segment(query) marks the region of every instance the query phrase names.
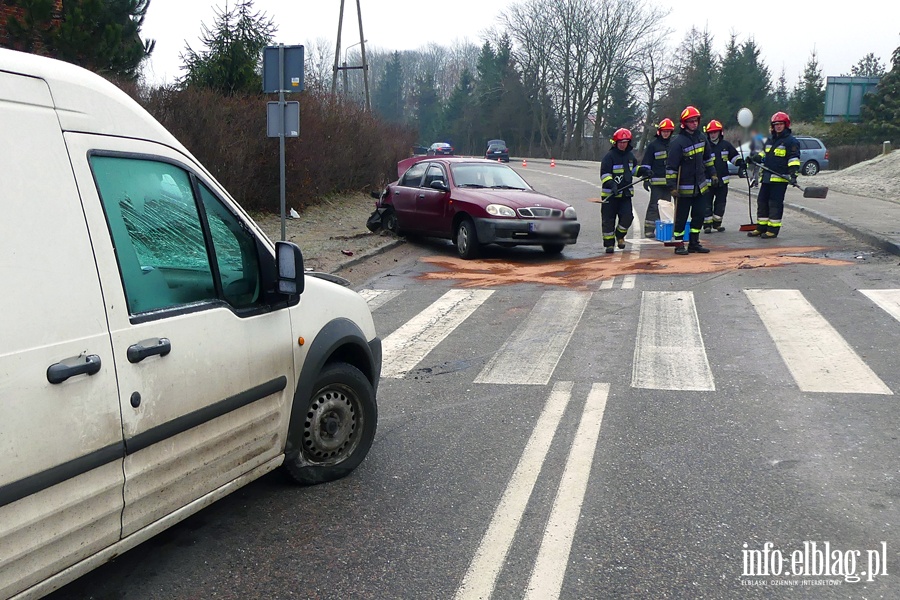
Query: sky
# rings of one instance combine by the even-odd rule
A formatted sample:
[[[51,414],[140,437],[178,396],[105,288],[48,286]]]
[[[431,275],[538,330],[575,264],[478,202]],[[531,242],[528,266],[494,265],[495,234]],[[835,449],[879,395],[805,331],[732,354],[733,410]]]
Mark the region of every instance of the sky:
[[[868,53],[873,52],[889,70],[892,51],[900,45],[900,3],[893,0],[859,0],[859,4],[829,0],[817,0],[813,2],[701,0],[650,0],[655,7],[672,10],[666,20],[673,33],[668,40],[671,47],[680,42],[692,26],[710,31],[714,37],[716,51],[722,52],[731,34],[737,34],[739,43],[752,36],[761,50],[761,56],[775,79],[784,71],[791,88],[799,78],[814,49],[817,54],[823,77],[849,74],[850,68]],[[404,0],[360,0],[366,48],[385,51],[418,49],[432,42],[448,46],[456,40],[466,40],[481,46],[486,30],[497,25],[497,17],[503,10],[522,0],[456,0],[418,4]],[[224,7],[226,0],[151,0],[142,31],[142,38],[156,39],[156,47],[143,73],[150,84],[173,83],[182,73],[180,55],[188,43],[195,50],[203,49],[198,37],[203,23],[212,27],[215,20],[214,7]],[[278,28],[274,43],[311,45],[317,38],[325,38],[335,45],[341,0],[256,0],[253,7],[274,19]],[[345,0],[341,47],[343,51],[360,40],[357,16],[357,0]]]

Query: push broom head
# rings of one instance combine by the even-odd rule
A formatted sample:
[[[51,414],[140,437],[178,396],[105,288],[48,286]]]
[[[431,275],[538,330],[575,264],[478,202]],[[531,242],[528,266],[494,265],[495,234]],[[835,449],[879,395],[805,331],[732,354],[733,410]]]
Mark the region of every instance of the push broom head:
[[[758,226],[754,223],[750,223],[748,224],[742,224],[739,229],[739,230],[743,232],[756,230]]]
[[[803,198],[817,198],[822,199],[826,198],[829,188],[825,186],[810,186],[803,189]]]

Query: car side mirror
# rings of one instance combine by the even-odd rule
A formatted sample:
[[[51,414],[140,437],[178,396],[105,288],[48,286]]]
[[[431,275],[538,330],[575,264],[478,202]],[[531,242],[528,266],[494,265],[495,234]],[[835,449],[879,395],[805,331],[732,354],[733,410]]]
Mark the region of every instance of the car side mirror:
[[[275,243],[276,248],[277,288],[278,293],[288,296],[299,296],[304,290],[304,272],[302,252],[297,245],[289,242],[279,241]]]
[[[448,185],[445,181],[441,180],[434,180],[430,185],[431,188],[447,192],[451,191]]]

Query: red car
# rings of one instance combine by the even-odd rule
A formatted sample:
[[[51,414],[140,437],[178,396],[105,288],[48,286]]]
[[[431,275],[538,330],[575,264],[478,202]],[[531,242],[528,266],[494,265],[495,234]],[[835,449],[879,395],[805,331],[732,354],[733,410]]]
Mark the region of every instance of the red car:
[[[580,228],[574,208],[562,201],[536,191],[507,165],[482,159],[414,157],[398,162],[399,180],[389,184],[383,192],[377,205],[383,227],[396,233],[416,234],[453,240],[460,257],[467,259],[476,257],[482,245],[492,243],[507,247],[519,245],[537,245],[550,254],[559,254],[566,245],[576,243]]]

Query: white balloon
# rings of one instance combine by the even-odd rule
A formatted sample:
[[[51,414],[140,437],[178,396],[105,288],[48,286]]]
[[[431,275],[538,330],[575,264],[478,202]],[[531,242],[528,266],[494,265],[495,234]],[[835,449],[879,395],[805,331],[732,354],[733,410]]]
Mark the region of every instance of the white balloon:
[[[740,109],[737,114],[737,119],[739,124],[743,127],[748,127],[752,124],[753,120],[753,113],[749,109],[745,107]]]

